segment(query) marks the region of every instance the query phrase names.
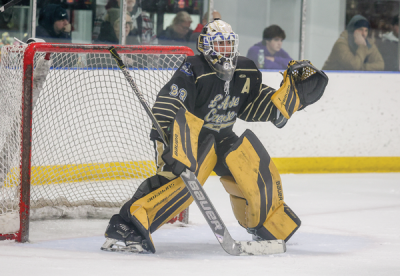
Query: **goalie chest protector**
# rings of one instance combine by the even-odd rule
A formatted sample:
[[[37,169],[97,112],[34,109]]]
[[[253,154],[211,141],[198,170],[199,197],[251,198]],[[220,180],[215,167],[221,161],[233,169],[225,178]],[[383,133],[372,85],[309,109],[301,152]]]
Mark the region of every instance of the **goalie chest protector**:
[[[202,134],[211,133],[218,139],[219,136],[224,137],[226,133],[230,133],[236,120],[237,116],[241,113],[251,100],[258,96],[259,91],[262,80],[261,74],[252,61],[244,57],[239,57],[236,69],[232,79],[229,83],[229,90],[225,92],[225,88],[226,82],[218,78],[202,55],[197,55],[188,57],[167,84],[161,91],[159,96],[165,96],[162,101],[167,101],[166,98],[175,95],[185,106],[188,111],[204,121]],[[160,109],[156,111],[160,114]]]

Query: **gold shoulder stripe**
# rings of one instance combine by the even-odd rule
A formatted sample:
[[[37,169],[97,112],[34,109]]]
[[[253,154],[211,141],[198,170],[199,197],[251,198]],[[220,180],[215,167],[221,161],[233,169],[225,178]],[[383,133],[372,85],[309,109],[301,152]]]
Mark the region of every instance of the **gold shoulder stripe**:
[[[217,73],[215,72],[211,72],[213,73],[204,74],[197,77],[195,83],[197,83],[198,79],[199,79],[205,76],[211,75],[215,75]]]
[[[155,103],[153,108],[158,108],[156,107],[157,103],[159,105],[163,104],[161,105],[170,105],[174,107],[176,108],[174,109],[179,109],[179,107],[171,103],[163,102],[157,102]]]
[[[159,96],[159,98],[163,98],[172,100],[177,101],[181,104],[180,105],[186,109],[187,109],[185,106],[179,99],[171,97],[163,96]],[[167,104],[164,102],[157,102],[154,104],[158,103]]]
[[[259,71],[256,69],[235,69],[235,71]]]
[[[255,113],[254,114],[254,118],[258,112],[258,110],[264,101],[268,96],[270,94],[274,92],[274,90],[272,90],[264,94],[265,96],[262,100],[258,106],[258,107]],[[270,99],[266,106],[264,110],[257,120],[258,121],[259,121],[267,109],[269,105],[271,102],[271,101]],[[262,91],[268,88],[267,86],[266,88],[265,88],[260,91],[260,96]]]
[[[265,93],[266,96],[267,94],[267,96],[271,94],[272,93],[277,92],[275,90],[271,90]],[[260,91],[260,92],[261,93],[263,90]]]
[[[162,126],[161,128],[163,129],[164,128],[168,128],[170,126]],[[153,126],[152,129],[154,130],[158,130]]]
[[[262,105],[262,104],[264,101],[268,96],[266,94],[264,97],[260,102],[257,107],[256,111],[255,111],[253,119],[255,118],[256,114],[257,114],[259,109]]]
[[[245,119],[245,121],[247,121],[249,116],[250,116],[251,112],[251,110],[252,110],[254,106],[254,102],[250,104],[252,105],[249,106],[251,106],[247,115]]]
[[[170,109],[157,107],[153,107],[153,109],[164,110],[170,112],[174,114],[176,114],[176,111],[174,111]]]
[[[260,121],[260,120],[265,113],[271,103],[271,101],[269,101],[267,105],[261,115],[259,116],[258,121]],[[270,111],[268,116],[266,120],[264,121],[268,121],[268,120],[271,114],[273,108],[270,108]]]
[[[251,103],[249,103],[241,114],[245,113],[248,108],[253,104]]]
[[[180,103],[179,99],[175,98],[177,97],[165,96],[160,96],[157,98],[169,99],[170,100],[179,101]],[[156,103],[158,102],[157,100]]]
[[[259,91],[263,91],[271,87],[267,86],[263,88]],[[260,88],[261,88],[261,87],[260,86]]]
[[[253,109],[255,101],[256,103],[258,99],[261,95],[261,91],[260,90],[259,94],[256,99],[252,102],[251,107],[249,111],[248,115],[247,115],[245,120],[247,121],[248,118],[250,114],[252,109]],[[254,115],[253,118],[254,120]]]
[[[167,118],[170,118],[172,120],[175,118],[173,117],[158,113],[154,113],[154,116],[159,116]]]

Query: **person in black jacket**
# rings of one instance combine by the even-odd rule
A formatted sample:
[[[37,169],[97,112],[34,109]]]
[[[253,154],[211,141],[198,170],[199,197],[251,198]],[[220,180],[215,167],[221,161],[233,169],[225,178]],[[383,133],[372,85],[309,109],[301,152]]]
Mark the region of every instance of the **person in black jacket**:
[[[100,28],[100,32],[96,41],[96,43],[103,43],[105,44],[110,43],[114,43],[118,44],[119,43],[119,39],[116,34],[114,30],[114,25],[115,21],[119,18],[120,13],[119,8],[110,8],[107,12],[107,13],[102,23]]]
[[[398,45],[399,41],[399,15],[397,15],[392,18],[391,25],[393,31],[383,34],[381,39],[376,39],[376,44],[383,58],[385,67],[384,68],[385,71],[399,71]]]
[[[195,41],[191,40],[191,36],[193,31],[190,27],[192,20],[189,14],[185,10],[177,13],[172,22],[170,26],[157,35],[159,45],[168,45],[183,46],[187,46],[195,50],[195,45],[196,47]]]
[[[120,26],[119,9],[112,8],[108,10],[108,11],[104,21],[101,26],[100,33],[95,43],[98,44],[119,44],[119,30]],[[129,34],[133,27],[133,23],[132,19],[128,13],[126,16],[126,21],[125,30],[126,40],[125,45],[134,45],[139,44],[137,37]]]
[[[53,4],[49,4],[40,10],[39,15],[38,25],[36,28],[36,37],[43,39],[47,42],[66,43],[72,43],[70,33],[71,26],[68,20],[69,20],[68,14],[66,10],[59,5]]]

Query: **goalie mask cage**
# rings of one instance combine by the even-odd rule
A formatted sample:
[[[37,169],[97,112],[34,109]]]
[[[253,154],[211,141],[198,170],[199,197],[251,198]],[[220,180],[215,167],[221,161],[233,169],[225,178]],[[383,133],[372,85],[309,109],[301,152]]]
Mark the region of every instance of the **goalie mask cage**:
[[[29,233],[29,219],[44,219],[60,217],[78,217],[110,218],[134,193],[143,180],[156,172],[154,148],[149,136],[151,121],[109,52],[107,45],[89,45],[33,43],[25,46],[4,46],[1,50],[0,85],[0,239],[14,239],[21,242],[27,242]],[[187,56],[193,55],[191,48],[176,46],[116,46],[133,78],[150,106],[154,104],[158,92],[168,81]],[[50,57],[51,67],[36,102],[32,105],[34,83],[37,79],[35,72],[44,56]],[[178,216],[181,221],[184,217],[185,211]]]

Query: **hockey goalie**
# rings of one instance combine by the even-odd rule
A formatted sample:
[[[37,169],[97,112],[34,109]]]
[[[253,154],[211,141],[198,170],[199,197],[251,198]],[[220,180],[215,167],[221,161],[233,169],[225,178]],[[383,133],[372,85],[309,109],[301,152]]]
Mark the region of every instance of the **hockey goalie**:
[[[149,135],[154,144],[157,167],[157,173],[143,182],[129,201],[111,219],[105,233],[106,240],[102,247],[103,250],[140,252],[145,251],[154,253],[156,249],[151,234],[192,203],[193,199],[180,176],[183,171],[188,169],[194,173],[202,186],[213,171],[219,176],[222,184],[229,195],[233,212],[240,225],[256,240],[289,240],[300,226],[301,221],[284,201],[283,186],[277,169],[263,145],[252,131],[246,130],[239,138],[232,130],[237,118],[249,122],[270,122],[279,128],[283,127],[294,113],[318,101],[323,94],[328,81],[327,76],[308,61],[291,61],[283,75],[281,87],[277,90],[263,84],[261,73],[252,61],[239,55],[238,50],[239,40],[229,24],[219,19],[215,19],[204,27],[198,39],[197,48],[200,54],[186,59],[170,80],[159,92],[152,111],[163,131],[163,138],[154,126]],[[169,141],[166,146],[162,140]]]

